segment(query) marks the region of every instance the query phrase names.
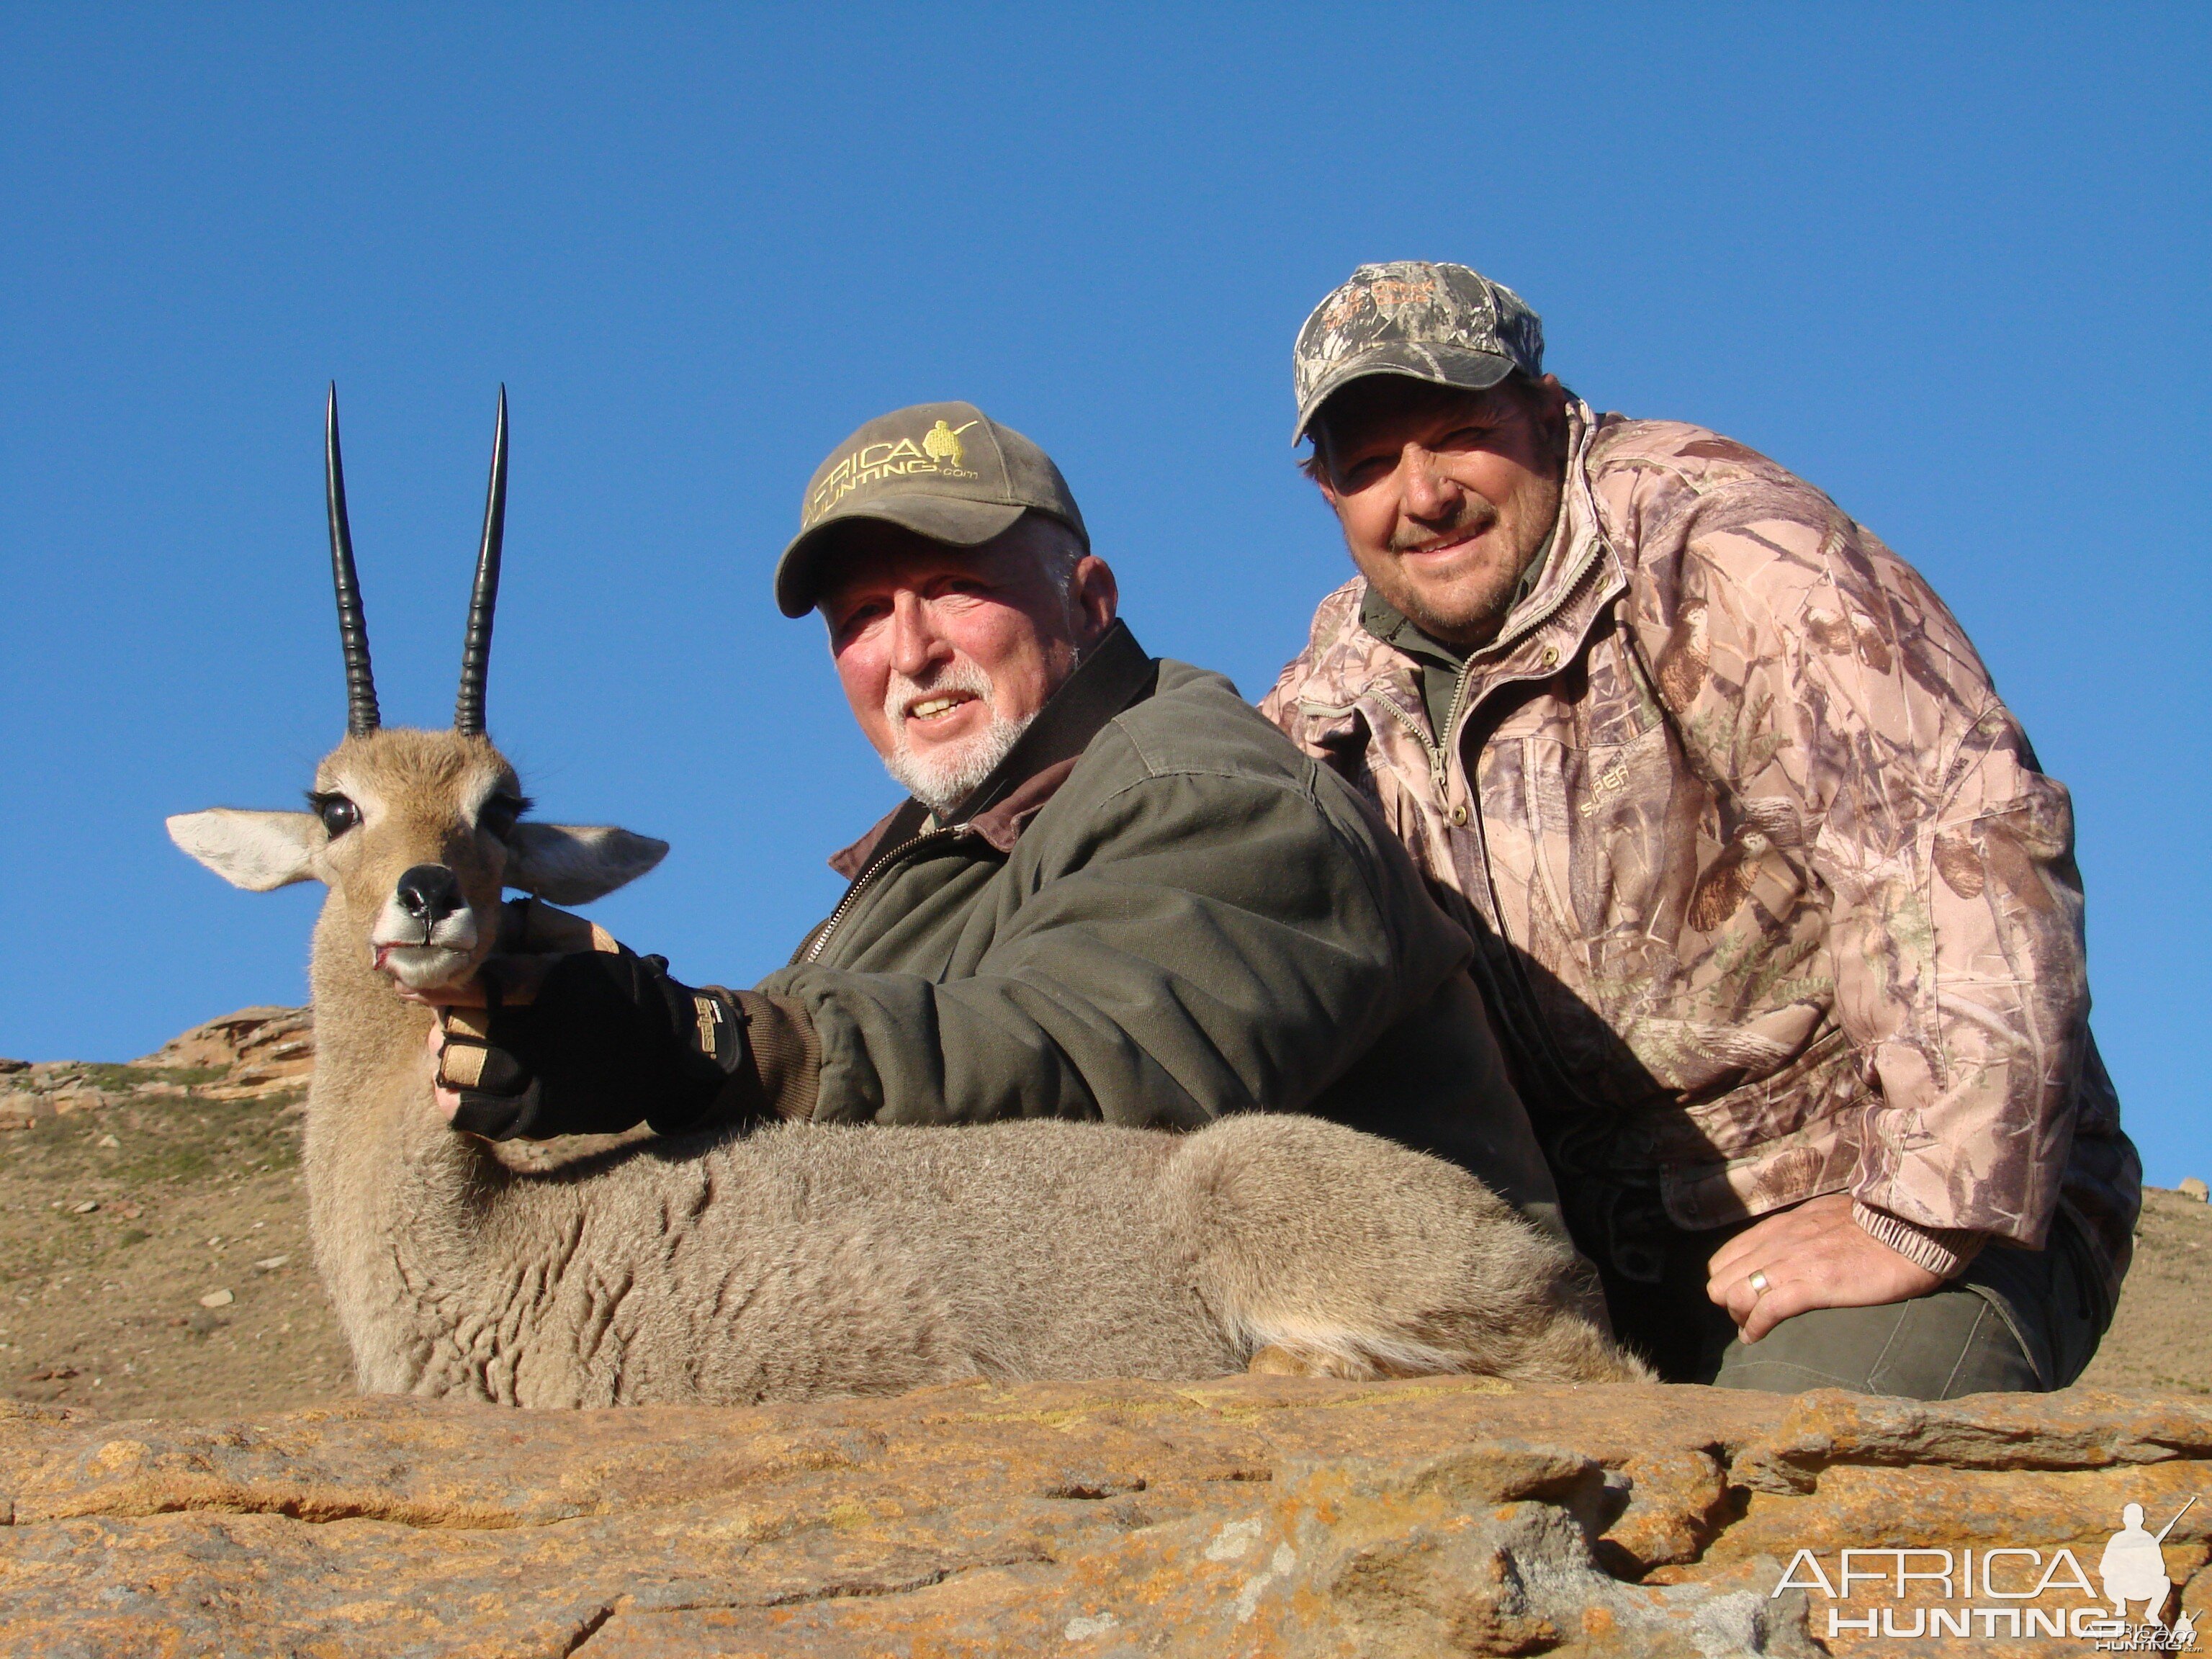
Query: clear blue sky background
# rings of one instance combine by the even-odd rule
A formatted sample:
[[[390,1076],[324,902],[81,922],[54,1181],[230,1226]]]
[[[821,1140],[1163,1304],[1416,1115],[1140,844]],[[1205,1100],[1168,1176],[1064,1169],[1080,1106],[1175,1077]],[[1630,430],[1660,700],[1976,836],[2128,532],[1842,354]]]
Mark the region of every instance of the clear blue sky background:
[[[162,816],[210,804],[291,805],[343,720],[319,496],[323,383],[341,384],[356,541],[387,719],[448,720],[495,385],[510,386],[514,432],[507,571],[489,695],[493,727],[550,817],[623,823],[675,843],[665,866],[599,914],[687,976],[745,983],[775,966],[839,890],[821,859],[883,811],[893,793],[841,706],[818,627],[775,613],[767,575],[816,461],[863,418],[917,400],[965,397],[1044,443],[1072,480],[1146,643],[1264,688],[1346,565],[1329,520],[1291,467],[1288,347],[1306,310],[1362,259],[1459,258],[1516,286],[1546,317],[1553,368],[1597,406],[1713,425],[1809,477],[1926,572],[1962,618],[2078,810],[2100,1033],[2154,1180],[2208,1173],[2207,494],[2212,8],[2173,7],[621,7],[52,6],[16,3],[0,15],[0,872],[13,946],[0,954],[0,1054],[122,1058],[239,1004],[297,1001],[317,890],[238,894],[168,846]]]

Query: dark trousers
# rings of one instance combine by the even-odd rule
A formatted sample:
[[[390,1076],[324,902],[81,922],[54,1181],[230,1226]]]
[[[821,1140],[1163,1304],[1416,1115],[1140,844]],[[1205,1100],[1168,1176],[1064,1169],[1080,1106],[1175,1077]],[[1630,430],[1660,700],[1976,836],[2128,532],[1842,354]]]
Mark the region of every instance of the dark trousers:
[[[2075,1224],[2062,1212],[2040,1252],[1992,1243],[1957,1278],[1917,1299],[1880,1307],[1815,1310],[1784,1322],[1753,1346],[1738,1340],[1735,1322],[1705,1293],[1711,1255],[1750,1222],[1704,1231],[1674,1231],[1659,1240],[1660,1281],[1632,1281],[1601,1268],[1616,1333],[1648,1358],[1666,1380],[1786,1394],[1823,1387],[1934,1401],[1990,1391],[2045,1391],[2070,1384],[2092,1358],[2112,1314],[2102,1280]]]

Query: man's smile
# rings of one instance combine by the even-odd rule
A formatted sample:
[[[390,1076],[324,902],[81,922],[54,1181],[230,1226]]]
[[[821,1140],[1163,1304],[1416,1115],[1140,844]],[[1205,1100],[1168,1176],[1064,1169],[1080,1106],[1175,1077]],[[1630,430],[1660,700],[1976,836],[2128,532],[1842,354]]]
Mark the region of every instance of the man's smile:
[[[931,695],[910,703],[906,711],[906,718],[927,723],[942,720],[965,704],[977,700],[974,694],[963,690]]]
[[[1438,560],[1455,554],[1472,546],[1480,540],[1482,531],[1470,530],[1457,534],[1449,538],[1419,546],[1399,550],[1401,557],[1415,560]]]

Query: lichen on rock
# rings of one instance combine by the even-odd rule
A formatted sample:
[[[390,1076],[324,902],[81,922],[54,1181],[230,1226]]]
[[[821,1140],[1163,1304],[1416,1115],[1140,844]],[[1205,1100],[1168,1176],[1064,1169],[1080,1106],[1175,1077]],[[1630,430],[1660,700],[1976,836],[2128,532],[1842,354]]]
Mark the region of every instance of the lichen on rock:
[[[1387,1656],[1527,1653],[1656,1656],[1901,1651],[1825,1637],[1829,1601],[1801,1588],[1774,1593],[1792,1550],[2070,1545],[2087,1562],[2124,1505],[2212,1486],[2212,1405],[2089,1391],[1929,1404],[1643,1386],[1516,1390],[1458,1378],[1380,1383],[1241,1377],[1199,1385],[1121,1382],[939,1388],[900,1397],[751,1409],[672,1407],[558,1413],[374,1398],[239,1424],[104,1423],[70,1411],[1,1405],[0,1654],[283,1653],[641,1656],[958,1654]],[[2209,1517],[2197,1510],[2166,1542],[2185,1606],[2203,1614]]]

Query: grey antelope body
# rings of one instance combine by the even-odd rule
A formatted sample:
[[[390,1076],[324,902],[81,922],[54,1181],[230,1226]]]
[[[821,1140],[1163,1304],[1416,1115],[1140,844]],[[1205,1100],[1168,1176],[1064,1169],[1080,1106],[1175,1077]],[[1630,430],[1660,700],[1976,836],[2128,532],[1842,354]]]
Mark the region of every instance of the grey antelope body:
[[[327,436],[331,533],[350,702],[349,734],[319,766],[308,813],[203,811],[168,821],[178,844],[239,885],[261,890],[313,878],[330,890],[314,933],[311,971],[319,1041],[304,1146],[314,1251],[367,1390],[459,1395],[529,1406],[781,1399],[890,1391],[962,1377],[1208,1376],[1247,1366],[1360,1376],[1468,1370],[1533,1380],[1604,1380],[1644,1374],[1610,1343],[1595,1293],[1573,1253],[1453,1164],[1316,1118],[1243,1115],[1187,1135],[1054,1120],[934,1128],[790,1125],[629,1144],[539,1173],[510,1168],[487,1142],[452,1131],[433,1105],[428,1042],[434,1014],[398,994],[466,979],[497,945],[506,888],[557,903],[586,902],[651,869],[665,846],[619,830],[532,823],[514,770],[483,734],[483,688],[504,514],[505,394],[453,731],[381,728],[348,536],[333,393]]]

